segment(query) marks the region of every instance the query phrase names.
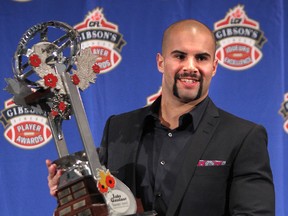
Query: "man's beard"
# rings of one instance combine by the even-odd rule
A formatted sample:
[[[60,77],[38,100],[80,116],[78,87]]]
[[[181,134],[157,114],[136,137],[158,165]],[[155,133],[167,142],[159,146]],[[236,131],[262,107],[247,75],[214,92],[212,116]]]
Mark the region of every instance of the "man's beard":
[[[184,99],[185,102],[187,99],[187,102],[191,101],[191,97],[186,99],[180,96],[179,93],[177,86],[177,80],[180,80],[178,79],[187,77],[192,78],[197,78],[200,85],[196,96],[192,100],[196,100],[200,98],[202,94],[203,86],[203,80],[201,75],[199,76],[193,73],[186,73],[182,74],[176,74],[174,78],[173,92],[174,96],[175,96],[180,99]]]

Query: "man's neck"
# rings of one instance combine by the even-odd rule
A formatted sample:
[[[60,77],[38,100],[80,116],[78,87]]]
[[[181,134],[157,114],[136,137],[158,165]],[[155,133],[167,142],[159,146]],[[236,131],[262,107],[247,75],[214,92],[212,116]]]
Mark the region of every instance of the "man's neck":
[[[171,129],[174,129],[178,127],[179,125],[179,117],[186,113],[190,112],[196,105],[202,101],[203,100],[199,100],[193,101],[189,103],[184,103],[178,100],[164,100],[166,99],[162,97],[161,103],[161,107],[159,111],[159,115],[161,123],[167,127]]]

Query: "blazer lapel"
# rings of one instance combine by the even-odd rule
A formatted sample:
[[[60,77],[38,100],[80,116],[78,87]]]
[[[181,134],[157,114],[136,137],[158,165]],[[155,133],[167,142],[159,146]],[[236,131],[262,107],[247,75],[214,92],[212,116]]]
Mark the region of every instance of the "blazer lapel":
[[[128,146],[126,146],[125,151],[128,152],[127,155],[134,155],[131,159],[131,166],[129,170],[129,174],[130,178],[127,178],[129,182],[130,187],[129,185],[130,190],[134,193],[135,196],[136,192],[136,171],[137,157],[141,138],[143,131],[143,127],[145,124],[145,116],[146,118],[148,111],[149,113],[149,108],[145,106],[137,115],[133,116],[136,118],[130,119],[127,123],[132,127],[137,127],[139,128],[135,131],[139,131],[136,133],[132,133],[130,132],[135,130],[128,127],[127,133],[125,133],[126,140],[126,144],[131,144]],[[137,123],[139,122],[143,122],[141,124]],[[128,158],[124,158],[125,161]]]
[[[167,216],[174,216],[178,208],[191,179],[194,175],[196,167],[198,162],[206,148],[219,122],[218,113],[217,109],[211,100],[207,108],[206,112],[203,117],[203,119],[198,128],[193,138],[194,142],[193,144],[189,144],[185,147],[186,149],[186,153],[184,157],[183,165],[180,170],[179,175],[177,176],[175,188],[172,194],[169,206],[168,205]],[[187,143],[192,143],[189,139]]]

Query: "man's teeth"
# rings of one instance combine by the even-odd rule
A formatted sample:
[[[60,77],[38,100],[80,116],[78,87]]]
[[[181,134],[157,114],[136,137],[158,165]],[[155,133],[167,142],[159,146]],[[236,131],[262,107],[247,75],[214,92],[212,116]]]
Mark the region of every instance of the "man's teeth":
[[[197,80],[185,79],[181,79],[182,82],[191,83],[195,83],[196,81]]]

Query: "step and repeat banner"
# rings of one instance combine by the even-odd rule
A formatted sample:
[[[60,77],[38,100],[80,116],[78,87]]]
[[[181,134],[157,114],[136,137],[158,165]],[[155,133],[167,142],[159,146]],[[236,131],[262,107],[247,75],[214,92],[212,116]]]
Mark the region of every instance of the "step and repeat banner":
[[[4,90],[7,85],[4,79],[13,77],[13,57],[20,40],[25,40],[24,32],[36,24],[49,21],[60,21],[70,25],[79,31],[83,47],[90,47],[99,57],[98,65],[102,68],[94,84],[81,93],[82,98],[96,145],[99,146],[105,122],[110,115],[125,112],[151,103],[161,92],[161,76],[156,67],[156,54],[161,51],[161,41],[163,30],[173,22],[183,19],[192,18],[202,21],[214,31],[218,45],[216,54],[219,60],[218,71],[212,82],[210,96],[218,106],[232,113],[265,126],[269,137],[269,150],[276,191],[276,211],[278,216],[288,215],[288,103],[288,41],[288,2],[281,0],[245,0],[239,1],[205,0],[70,0],[0,0],[0,71],[1,75],[0,128],[0,215],[7,216],[51,216],[56,206],[56,200],[50,196],[47,184],[47,171],[44,159],[56,160],[58,155],[46,116],[14,104],[10,93]],[[83,149],[75,120],[63,121],[63,129],[69,152],[72,153]]]

